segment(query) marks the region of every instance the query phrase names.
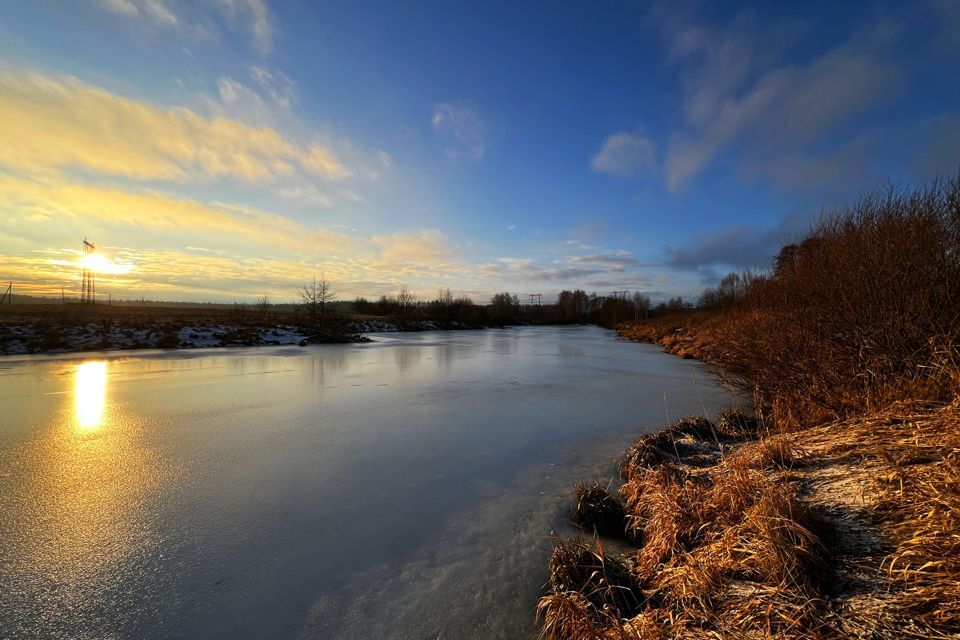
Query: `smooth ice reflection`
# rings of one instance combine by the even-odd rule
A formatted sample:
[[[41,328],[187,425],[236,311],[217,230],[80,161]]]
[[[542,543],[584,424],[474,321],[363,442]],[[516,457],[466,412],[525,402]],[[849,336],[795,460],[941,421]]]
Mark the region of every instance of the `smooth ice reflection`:
[[[373,344],[120,354],[93,360],[42,357],[4,358],[0,365],[0,563],[0,636],[16,638],[200,638],[209,639],[533,638],[535,602],[544,579],[550,531],[564,531],[569,492],[574,481],[614,477],[611,459],[641,432],[663,423],[665,395],[670,416],[721,409],[728,401],[701,364],[665,355],[658,347],[617,342],[610,333],[589,326],[379,336]]]

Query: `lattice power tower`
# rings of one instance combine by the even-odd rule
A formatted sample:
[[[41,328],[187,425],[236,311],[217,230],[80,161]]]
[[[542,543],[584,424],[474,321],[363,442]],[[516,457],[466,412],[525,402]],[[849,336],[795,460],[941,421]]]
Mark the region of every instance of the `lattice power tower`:
[[[85,264],[82,277],[81,304],[95,304],[95,275],[89,264]],[[84,239],[83,244],[83,252],[85,257],[96,252],[96,246]]]

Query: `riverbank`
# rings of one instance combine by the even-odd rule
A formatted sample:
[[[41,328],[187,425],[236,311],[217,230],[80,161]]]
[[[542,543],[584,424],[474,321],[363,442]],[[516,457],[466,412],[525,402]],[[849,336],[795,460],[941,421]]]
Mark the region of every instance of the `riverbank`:
[[[689,418],[639,440],[619,460],[622,484],[609,494],[603,485],[576,488],[571,515],[587,535],[579,541],[558,541],[550,557],[550,582],[538,608],[546,638],[842,638],[948,638],[960,630],[960,459],[960,400],[949,403],[901,403],[884,411],[780,433],[771,424],[735,411],[722,412],[715,419]],[[660,330],[647,326],[624,327],[620,334],[639,341],[658,342],[681,356],[717,349],[697,330]],[[626,542],[632,550],[614,552]]]
[[[599,529],[592,514],[622,514],[619,534],[634,547],[616,558],[602,540],[559,543],[552,554],[550,591],[539,604],[548,638],[945,638],[960,635],[960,303],[960,180],[954,179],[910,192],[886,191],[824,216],[801,242],[782,247],[768,273],[731,273],[701,297],[701,308],[661,314],[649,322],[620,327],[621,337],[659,344],[675,355],[711,362],[726,383],[752,399],[756,417],[731,419],[729,414],[686,420],[636,442],[621,465],[624,481],[616,496],[580,489],[574,518],[590,533]]]

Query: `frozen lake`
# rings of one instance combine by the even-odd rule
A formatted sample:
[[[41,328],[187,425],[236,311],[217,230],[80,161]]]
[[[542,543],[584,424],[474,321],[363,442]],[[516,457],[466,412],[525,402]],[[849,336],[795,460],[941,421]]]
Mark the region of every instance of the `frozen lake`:
[[[594,326],[382,335],[370,344],[15,357],[0,357],[0,638],[407,639],[532,638],[535,604],[545,577],[550,531],[568,531],[564,515],[574,481],[613,477],[612,457],[642,433],[688,413],[717,412],[731,401],[702,364],[664,354],[658,346],[627,343]]]

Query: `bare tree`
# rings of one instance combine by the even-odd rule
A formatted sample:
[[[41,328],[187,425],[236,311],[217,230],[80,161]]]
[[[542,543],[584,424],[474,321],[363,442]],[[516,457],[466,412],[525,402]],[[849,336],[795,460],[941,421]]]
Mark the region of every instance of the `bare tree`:
[[[633,300],[635,315],[635,320],[643,319],[647,319],[651,304],[650,297],[638,291],[633,294]]]
[[[450,288],[439,290],[436,302],[439,312],[445,321],[450,321],[451,317],[454,300]]]
[[[268,296],[265,294],[258,297],[255,304],[255,308],[259,319],[265,322],[269,319],[269,309],[270,305]]]
[[[410,292],[406,286],[403,286],[397,296],[397,302],[401,310],[401,315],[405,320],[409,308],[412,307],[415,301],[415,296]]]
[[[311,283],[305,284],[302,288],[297,291],[302,304],[311,318],[314,325],[324,322],[325,317],[326,305],[334,301],[336,297],[329,282],[323,276],[319,281],[315,276]]]

